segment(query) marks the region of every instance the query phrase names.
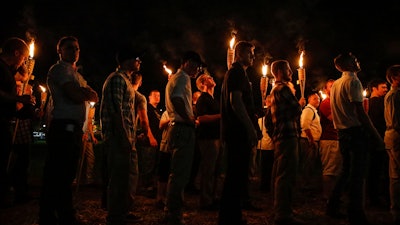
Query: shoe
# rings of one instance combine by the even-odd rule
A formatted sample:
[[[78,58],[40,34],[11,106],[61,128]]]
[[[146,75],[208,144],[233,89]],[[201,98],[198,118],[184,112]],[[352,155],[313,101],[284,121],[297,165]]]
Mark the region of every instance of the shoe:
[[[143,221],[143,218],[140,216],[136,215],[132,213],[129,213],[126,217],[125,221],[128,223],[137,223]]]
[[[295,218],[288,218],[286,219],[278,219],[274,221],[274,225],[305,225],[307,224],[303,221],[299,219]]]
[[[264,210],[261,207],[257,206],[250,202],[247,202],[242,204],[242,209],[245,210],[258,212]]]

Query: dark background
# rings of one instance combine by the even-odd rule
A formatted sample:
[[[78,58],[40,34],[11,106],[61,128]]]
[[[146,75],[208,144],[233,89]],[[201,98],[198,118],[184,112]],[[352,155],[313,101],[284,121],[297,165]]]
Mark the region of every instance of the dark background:
[[[333,67],[333,58],[342,52],[351,52],[357,56],[361,64],[362,70],[358,75],[365,86],[372,77],[385,78],[385,70],[389,65],[400,63],[400,3],[393,1],[378,1],[358,3],[351,1],[299,0],[277,1],[264,0],[231,2],[226,0],[216,1],[167,0],[163,1],[122,1],[112,1],[13,1],[1,7],[0,26],[0,42],[11,36],[18,36],[28,41],[35,39],[35,84],[45,83],[47,71],[51,65],[57,61],[56,44],[59,38],[66,35],[74,35],[79,39],[81,50],[80,64],[82,73],[91,85],[100,93],[105,77],[116,68],[115,53],[120,43],[129,43],[146,52],[141,68],[144,80],[140,91],[147,96],[150,89],[156,88],[161,90],[163,100],[164,88],[167,82],[167,75],[162,67],[164,63],[175,71],[179,64],[179,54],[186,50],[197,50],[208,64],[208,70],[217,80],[217,94],[222,78],[227,70],[226,61],[227,50],[232,32],[236,32],[236,40],[248,40],[256,45],[256,60],[253,70],[261,76],[261,65],[265,60],[286,59],[291,63],[294,74],[294,83],[297,79],[299,48],[305,49],[306,86],[307,90],[320,89],[327,78],[337,78],[341,75]]]

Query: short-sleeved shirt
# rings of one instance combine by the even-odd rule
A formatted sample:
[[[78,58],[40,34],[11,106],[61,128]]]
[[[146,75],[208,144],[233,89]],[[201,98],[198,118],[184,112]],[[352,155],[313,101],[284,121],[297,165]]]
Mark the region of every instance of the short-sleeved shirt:
[[[307,138],[307,136],[304,130],[310,129],[308,130],[310,130],[314,140],[319,142],[322,131],[322,129],[320,121],[320,117],[316,108],[310,104],[308,104],[303,110],[301,115],[300,122],[302,130],[301,137]]]
[[[245,125],[240,123],[241,120],[238,118],[232,107],[230,99],[230,93],[237,91],[242,92],[242,101],[246,108],[247,113],[251,119],[255,119],[255,123],[252,125],[258,126],[257,118],[255,118],[255,109],[253,96],[250,82],[246,74],[246,72],[240,64],[241,63],[234,62],[224,78],[221,95],[221,135],[222,140],[228,141],[232,138],[243,138],[243,132],[245,129]]]
[[[63,85],[69,82],[73,82],[82,87],[86,87],[87,85],[86,81],[73,65],[69,63],[60,60],[50,68],[48,73],[47,82],[51,96],[53,100],[53,108],[51,113],[52,119],[70,119],[78,122],[83,125],[85,120],[86,108],[85,102],[77,103],[67,96],[66,95],[63,90]]]
[[[184,102],[185,107],[188,118],[194,118],[192,103],[192,91],[190,77],[187,73],[180,69],[178,69],[177,73],[172,76],[168,82],[165,91],[165,99],[166,109],[169,115],[171,122],[188,123],[190,121],[185,121],[185,118],[182,118],[177,112],[171,100],[172,98],[177,97],[181,98]]]
[[[332,114],[334,125],[336,129],[346,129],[354,127],[361,126],[361,122],[358,118],[357,113],[352,103],[355,102],[363,102],[363,94],[362,96],[363,89],[362,85],[356,74],[351,72],[343,72],[341,78],[337,79],[333,84],[331,90],[331,106]]]
[[[206,92],[202,92],[196,103],[197,112],[197,116],[208,115],[213,115],[220,114],[220,102],[208,93]],[[220,120],[219,120],[207,123],[202,123],[197,127],[198,131],[198,136],[196,136],[200,139],[219,139],[220,135]]]

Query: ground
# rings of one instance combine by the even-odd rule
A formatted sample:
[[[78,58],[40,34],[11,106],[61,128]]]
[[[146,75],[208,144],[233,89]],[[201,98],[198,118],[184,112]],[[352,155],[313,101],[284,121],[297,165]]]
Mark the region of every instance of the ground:
[[[84,224],[91,225],[105,225],[106,211],[101,208],[101,186],[99,182],[98,185],[87,186],[81,185],[78,188],[74,185],[74,201],[78,217]],[[296,189],[294,196],[294,209],[296,214],[310,225],[347,225],[346,220],[333,219],[324,215],[324,201],[319,193]],[[0,210],[0,225],[37,225],[38,208],[38,201],[40,185],[40,176],[30,178],[31,188],[31,194],[34,199],[26,204],[14,205],[8,208]],[[268,225],[273,224],[272,215],[272,205],[271,194],[258,190],[258,179],[251,180],[250,190],[255,204],[262,207],[262,211],[257,212],[251,211],[243,211],[244,216],[247,220],[249,225]],[[199,209],[198,204],[199,194],[185,193],[185,220],[188,225],[217,225],[217,211],[203,211]],[[135,213],[143,217],[142,225],[154,225],[158,224],[163,215],[163,211],[155,206],[155,199],[139,194],[136,202]],[[367,215],[372,224],[379,225],[390,225],[391,221],[388,209],[382,208],[374,208],[367,206]],[[31,174],[40,175],[42,154],[34,154],[31,167]],[[41,151],[34,148],[33,151]]]

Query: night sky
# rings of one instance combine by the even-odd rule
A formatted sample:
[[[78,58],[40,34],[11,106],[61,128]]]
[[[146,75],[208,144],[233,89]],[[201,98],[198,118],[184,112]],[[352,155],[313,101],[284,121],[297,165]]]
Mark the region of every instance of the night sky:
[[[11,36],[18,36],[28,41],[34,37],[36,46],[35,57],[36,63],[34,71],[35,83],[44,83],[50,66],[57,61],[56,44],[60,37],[68,35],[76,36],[80,40],[81,54],[79,63],[82,73],[91,85],[100,93],[105,78],[116,68],[115,53],[120,43],[129,43],[146,52],[142,62],[143,85],[139,90],[147,96],[150,89],[156,88],[162,91],[162,99],[168,76],[163,69],[163,62],[175,70],[179,63],[179,54],[186,50],[197,50],[208,64],[208,70],[215,78],[219,87],[226,70],[226,58],[228,45],[232,32],[236,32],[236,39],[250,41],[256,45],[256,60],[253,68],[261,74],[261,65],[265,60],[286,59],[291,63],[294,74],[294,82],[297,78],[299,48],[303,47],[306,53],[304,61],[306,70],[307,90],[320,89],[323,81],[329,78],[338,78],[340,74],[333,67],[333,58],[340,53],[351,52],[357,56],[361,64],[362,70],[358,75],[365,86],[372,77],[384,78],[386,68],[393,64],[400,64],[400,4],[393,1],[375,1],[371,3],[356,4],[351,1],[298,0],[280,1],[272,1],[268,0],[231,2],[225,0],[217,1],[166,0],[162,1],[115,1],[88,3],[81,1],[27,1],[23,4],[19,1],[10,2],[11,6],[2,8],[0,19],[0,42]]]

